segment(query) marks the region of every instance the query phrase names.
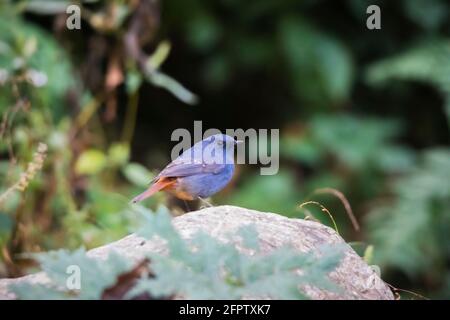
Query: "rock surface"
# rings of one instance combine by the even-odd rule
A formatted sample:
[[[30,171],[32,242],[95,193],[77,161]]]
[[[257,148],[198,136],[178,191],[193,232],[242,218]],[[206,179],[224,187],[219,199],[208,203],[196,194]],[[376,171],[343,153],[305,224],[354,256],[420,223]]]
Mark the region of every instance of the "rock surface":
[[[222,241],[229,241],[229,234],[236,231],[242,226],[248,224],[254,224],[258,232],[261,251],[268,252],[283,245],[288,243],[300,252],[315,250],[323,244],[340,244],[345,242],[334,230],[316,222],[289,218],[273,213],[266,213],[233,206],[219,206],[188,213],[174,218],[173,222],[175,227],[185,239],[191,238],[196,232],[201,230]],[[313,299],[395,299],[387,284],[382,281],[375,271],[362,260],[351,247],[347,246],[344,258],[338,268],[330,274],[330,278],[345,290],[340,294],[332,293],[314,288],[305,288],[308,295]],[[87,255],[101,259],[105,259],[112,250],[130,259],[140,261],[146,252],[163,252],[164,248],[160,241],[147,241],[135,235],[131,234],[125,238],[101,247],[90,250]],[[26,281],[33,283],[43,283],[49,280],[42,272],[14,279],[0,279],[0,299],[15,299],[14,295],[8,291],[8,285],[15,282]]]

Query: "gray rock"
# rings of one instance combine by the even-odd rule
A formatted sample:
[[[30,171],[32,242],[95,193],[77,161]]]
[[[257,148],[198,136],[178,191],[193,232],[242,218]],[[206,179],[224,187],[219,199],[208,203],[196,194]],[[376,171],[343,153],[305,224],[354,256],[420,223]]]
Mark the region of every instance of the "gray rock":
[[[240,248],[237,240],[230,239],[229,234],[235,232],[244,225],[254,224],[258,232],[261,251],[267,253],[285,244],[289,244],[300,252],[314,251],[323,244],[342,244],[346,242],[332,229],[317,222],[289,218],[273,213],[265,213],[232,206],[219,206],[188,213],[173,219],[174,225],[184,239],[190,239],[196,232],[201,230],[224,242],[232,241],[238,249],[245,253],[245,249]],[[351,247],[347,245],[344,258],[341,262],[340,266],[330,273],[330,278],[345,290],[338,294],[311,287],[303,288],[312,299],[395,299],[388,285],[382,281],[375,271],[361,259]],[[90,250],[87,255],[101,259],[105,259],[112,250],[132,260],[140,261],[146,252],[165,252],[164,244],[160,241],[149,241],[132,234],[122,239],[104,246]],[[15,282],[26,281],[33,283],[44,283],[49,281],[43,272],[14,279],[0,279],[0,299],[15,299],[14,294],[8,291],[8,285]]]

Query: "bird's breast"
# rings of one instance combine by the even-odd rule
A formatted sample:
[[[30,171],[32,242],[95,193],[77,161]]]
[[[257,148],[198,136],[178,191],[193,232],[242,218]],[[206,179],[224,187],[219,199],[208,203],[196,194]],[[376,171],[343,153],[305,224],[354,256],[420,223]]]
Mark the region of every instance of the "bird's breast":
[[[205,198],[209,197],[223,189],[229,182],[233,176],[234,168],[234,164],[226,164],[224,169],[217,173],[206,173],[184,177],[177,179],[177,183],[174,191],[184,197],[191,196],[195,199],[199,197]],[[190,200],[189,198],[184,200]]]

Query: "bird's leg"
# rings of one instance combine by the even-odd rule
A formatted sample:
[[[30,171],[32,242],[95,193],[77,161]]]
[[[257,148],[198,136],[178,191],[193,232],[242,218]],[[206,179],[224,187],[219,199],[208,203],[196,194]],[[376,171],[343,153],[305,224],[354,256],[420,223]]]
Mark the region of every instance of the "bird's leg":
[[[191,210],[186,200],[183,200],[185,206],[186,212],[190,212]]]
[[[204,199],[200,197],[197,198],[199,199],[205,204],[209,207],[213,207],[213,205],[209,203],[209,202]]]

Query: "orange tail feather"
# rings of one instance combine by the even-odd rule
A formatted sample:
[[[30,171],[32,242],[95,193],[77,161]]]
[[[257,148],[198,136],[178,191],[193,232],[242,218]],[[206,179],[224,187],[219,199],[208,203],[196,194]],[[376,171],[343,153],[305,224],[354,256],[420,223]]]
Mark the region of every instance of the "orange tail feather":
[[[167,187],[175,182],[175,180],[167,180],[163,179],[156,182],[152,185],[145,191],[134,198],[132,199],[131,203],[136,203],[141,201],[151,196],[155,193]]]

